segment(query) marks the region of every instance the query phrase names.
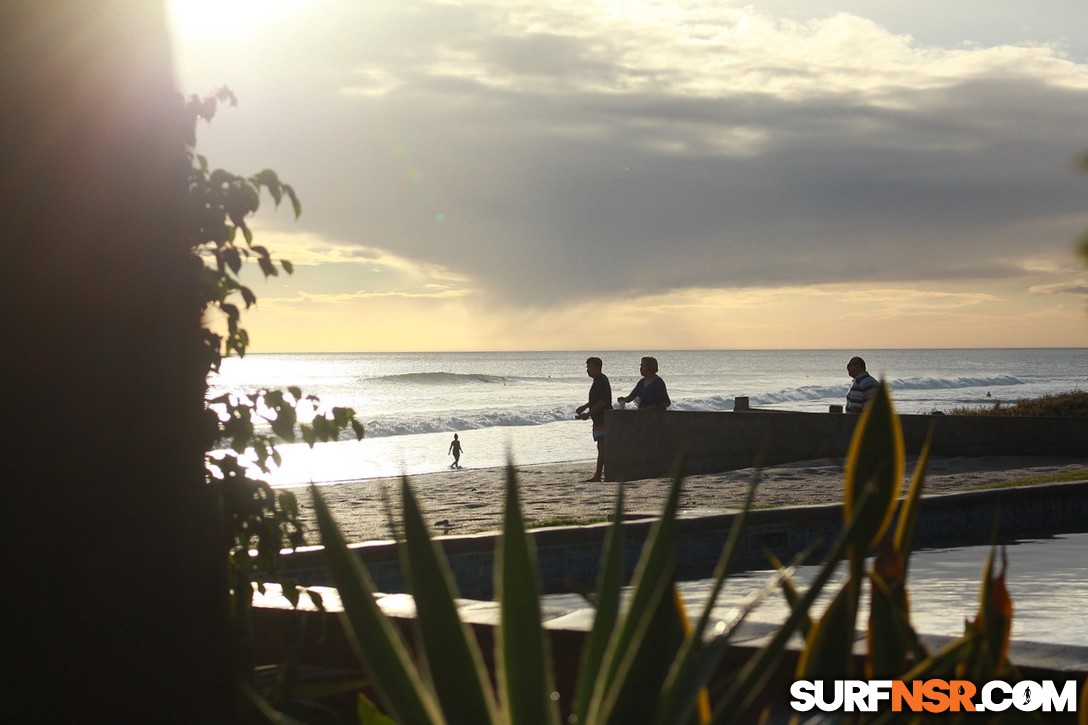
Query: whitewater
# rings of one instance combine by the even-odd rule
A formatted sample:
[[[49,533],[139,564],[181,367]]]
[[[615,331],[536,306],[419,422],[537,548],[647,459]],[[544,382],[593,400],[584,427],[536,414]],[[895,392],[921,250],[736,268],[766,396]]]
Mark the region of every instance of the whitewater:
[[[318,396],[323,406],[350,406],[366,427],[366,439],[320,444],[312,449],[302,444],[281,444],[284,464],[268,478],[273,485],[319,484],[445,470],[452,461],[447,449],[455,432],[464,446],[463,467],[501,467],[510,457],[524,465],[591,459],[595,454],[588,422],[574,420],[574,408],[585,402],[591,380],[584,373],[588,355],[601,356],[615,396],[628,394],[637,381],[639,359],[644,353],[656,356],[673,402],[672,411],[729,411],[737,397],[747,397],[753,407],[826,413],[830,405],[842,404],[850,382],[844,366],[853,354],[864,356],[871,374],[888,382],[900,413],[919,413],[988,406],[1027,397],[1084,389],[1088,383],[1085,349],[864,350],[479,352],[461,353],[254,354],[226,359],[219,374],[209,376],[209,396],[298,386],[304,394]]]

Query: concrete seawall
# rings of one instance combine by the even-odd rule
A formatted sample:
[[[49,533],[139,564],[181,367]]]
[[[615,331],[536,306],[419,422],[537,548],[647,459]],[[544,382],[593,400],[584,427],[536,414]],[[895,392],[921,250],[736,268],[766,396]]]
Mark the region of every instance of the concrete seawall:
[[[995,533],[1003,540],[1088,531],[1088,481],[1084,481],[923,496],[914,537],[915,548],[970,545],[990,542]],[[736,570],[767,567],[767,551],[786,561],[810,546],[813,559],[822,555],[843,524],[841,503],[812,506],[791,506],[750,511],[735,563]],[[544,593],[593,590],[608,523],[543,529],[532,531]],[[737,513],[684,517],[677,521],[676,553],[680,578],[703,578],[711,575]],[[475,599],[491,598],[497,534],[492,533],[437,537],[462,596]],[[364,563],[378,590],[389,593],[408,591],[395,543],[374,542],[350,547]],[[309,547],[284,555],[281,574],[305,585],[331,585],[321,547]],[[632,574],[653,521],[644,520],[625,523],[625,575]]]
[[[608,429],[605,471],[607,480],[636,480],[669,475],[680,453],[687,450],[686,474],[701,474],[814,459],[844,459],[859,416],[847,414],[768,411],[704,412],[611,410],[604,413]],[[1029,455],[1080,456],[1088,455],[1088,418],[1039,418],[980,416],[900,415],[907,454],[919,452],[932,425],[934,433],[932,455],[943,456]]]

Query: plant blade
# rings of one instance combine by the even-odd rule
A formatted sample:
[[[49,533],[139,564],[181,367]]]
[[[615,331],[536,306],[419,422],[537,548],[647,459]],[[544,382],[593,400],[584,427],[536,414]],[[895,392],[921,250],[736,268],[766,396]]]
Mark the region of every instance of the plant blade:
[[[551,660],[542,628],[539,596],[538,569],[532,544],[526,532],[520,510],[516,472],[512,462],[507,465],[506,482],[506,500],[502,534],[498,548],[496,566],[496,597],[500,605],[500,623],[497,646],[497,677],[502,698],[501,707],[511,725],[554,725],[559,722],[556,702],[551,698],[554,690],[550,666]]]
[[[620,692],[624,686],[624,673],[637,666],[636,659],[643,655],[641,645],[661,600],[670,588],[674,566],[673,547],[676,514],[682,485],[681,472],[685,458],[681,456],[660,518],[655,522],[646,541],[633,580],[630,606],[621,619],[608,647],[589,710],[589,722],[608,722],[619,703]]]
[[[400,637],[375,601],[373,584],[360,561],[350,552],[317,486],[310,486],[327,562],[343,604],[349,640],[373,681],[377,683],[384,705],[393,717],[403,722],[424,723],[438,723],[442,721],[436,703],[427,691]]]
[[[713,609],[720,594],[738,548],[748,513],[752,505],[761,474],[757,471],[750,483],[743,508],[734,521],[716,566],[711,588],[698,621],[683,643],[662,689],[661,696],[655,709],[654,721],[660,723],[668,723],[687,720],[696,703],[706,698],[705,679],[696,675],[697,668],[708,678],[716,660],[710,661],[716,653],[719,658],[725,654],[727,637],[718,638],[719,646],[708,650],[703,645],[703,637]]]
[[[431,680],[446,719],[453,723],[495,723],[497,712],[483,660],[474,638],[460,619],[455,602],[456,594],[452,576],[439,549],[430,536],[417,501],[408,480],[403,478],[401,487],[404,515],[405,542],[402,547],[402,569],[406,572],[417,610],[417,622]]]
[[[844,520],[857,519],[858,525],[851,547],[854,556],[861,557],[882,537],[894,514],[897,495],[904,477],[905,457],[901,425],[886,385],[882,381],[873,400],[865,408],[858,423],[849,449],[845,470],[843,514]],[[864,491],[870,491],[869,495],[863,496]]]
[[[613,518],[604,546],[597,589],[597,599],[593,624],[582,653],[576,690],[572,723],[585,723],[596,681],[618,617],[620,597],[624,571],[623,530],[624,487],[618,483]]]
[[[931,425],[917,461],[911,484],[907,495],[901,507],[893,541],[893,548],[903,562],[903,576],[905,581],[916,523],[921,501],[921,496],[925,481],[933,435],[933,426]]]

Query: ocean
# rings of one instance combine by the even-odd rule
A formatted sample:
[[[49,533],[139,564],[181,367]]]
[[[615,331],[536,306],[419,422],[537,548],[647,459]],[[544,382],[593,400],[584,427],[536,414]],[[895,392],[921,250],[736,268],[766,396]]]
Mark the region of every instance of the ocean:
[[[588,355],[601,356],[615,396],[627,395],[637,381],[640,355],[654,354],[676,411],[729,411],[738,395],[748,397],[753,407],[826,413],[830,404],[843,404],[850,381],[844,366],[854,353],[866,358],[869,373],[888,382],[900,413],[924,413],[961,407],[984,407],[1021,398],[1088,388],[1088,349],[912,349],[908,350],[632,351],[308,354],[253,354],[225,359],[220,373],[209,377],[209,395],[297,387],[320,398],[322,406],[351,406],[368,431],[364,441],[344,440],[309,447],[301,443],[279,445],[284,464],[267,479],[274,486],[321,484],[447,470],[452,459],[447,450],[455,432],[463,445],[463,468],[500,467],[510,458],[522,465],[588,460],[596,456],[588,422],[574,419],[574,409],[586,401],[591,380],[584,371]]]

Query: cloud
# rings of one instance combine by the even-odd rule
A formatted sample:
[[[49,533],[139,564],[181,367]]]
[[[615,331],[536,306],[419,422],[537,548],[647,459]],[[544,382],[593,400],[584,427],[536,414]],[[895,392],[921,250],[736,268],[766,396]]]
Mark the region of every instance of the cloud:
[[[1084,182],[1072,167],[1084,144],[1083,119],[1088,116],[1088,67],[1049,41],[937,44],[864,16],[859,8],[818,17],[783,10],[777,14],[739,5],[697,3],[621,4],[578,2],[545,3],[474,2],[326,3],[265,39],[270,74],[249,95],[239,88],[243,109],[253,103],[261,131],[248,141],[284,160],[277,168],[304,196],[304,225],[338,244],[302,253],[314,263],[365,264],[471,287],[497,304],[548,307],[597,298],[653,295],[685,290],[782,288],[843,282],[892,284],[973,279],[1033,280],[1026,259],[1066,254],[1084,219]],[[247,160],[250,151],[220,144],[222,153]],[[373,288],[342,279],[340,293]],[[298,48],[283,61],[272,54],[281,48]]]
[[[1059,283],[1033,286],[1029,288],[1029,293],[1039,295],[1068,294],[1088,297],[1088,282],[1081,282],[1079,283]]]

